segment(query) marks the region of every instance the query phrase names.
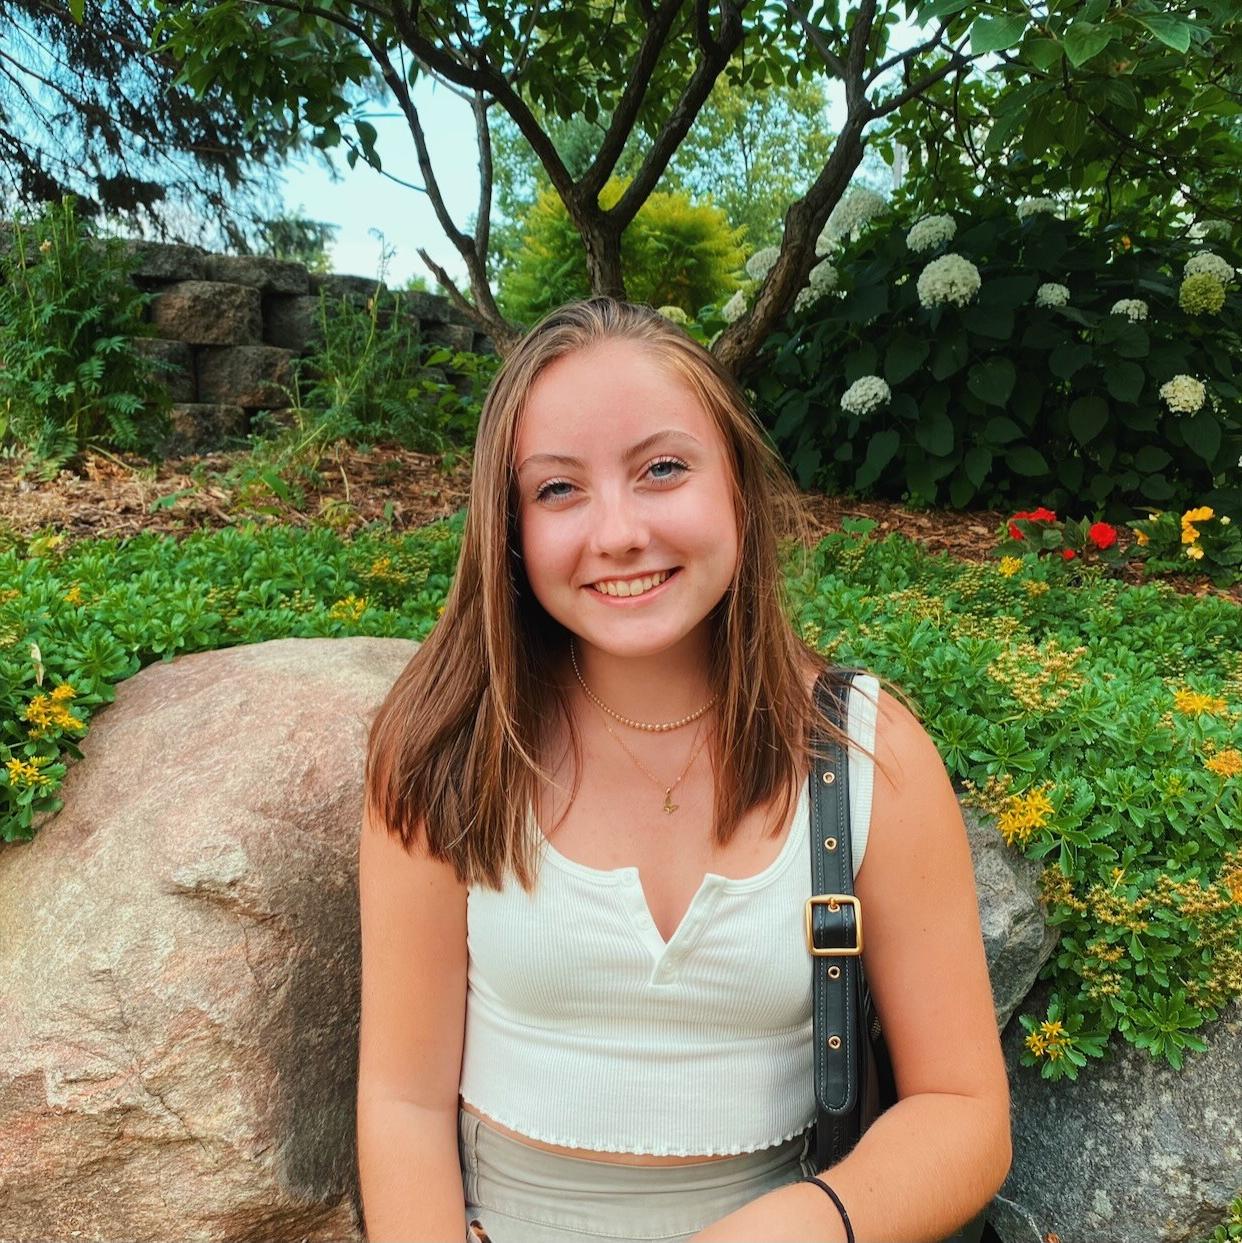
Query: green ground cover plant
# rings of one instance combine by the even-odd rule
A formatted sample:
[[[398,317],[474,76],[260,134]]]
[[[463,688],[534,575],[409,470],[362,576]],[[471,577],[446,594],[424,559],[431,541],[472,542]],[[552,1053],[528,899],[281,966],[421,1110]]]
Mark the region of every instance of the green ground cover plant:
[[[1046,1015],[1021,1016],[1028,1033],[1025,1062],[1049,1078],[1073,1077],[1116,1036],[1180,1068],[1185,1055],[1203,1049],[1207,1027],[1242,990],[1242,657],[1242,609],[1223,598],[1182,596],[1161,583],[1130,587],[1085,566],[1071,587],[1058,560],[1023,559],[1019,573],[930,555],[900,534],[873,540],[869,522],[853,520],[802,558],[790,557],[787,580],[791,613],[806,639],[839,663],[865,665],[909,690],[967,804],[991,815],[1008,848],[1044,862],[1040,895],[1062,939],[1042,975],[1055,983]],[[465,515],[399,537],[378,523],[346,542],[326,524],[297,530],[249,524],[174,541],[157,535],[79,543],[63,551],[55,536],[1,552],[0,556],[0,837],[13,842],[33,836],[36,814],[57,811],[67,757],[78,757],[93,712],[113,698],[115,685],[148,663],[188,652],[291,636],[371,634],[423,638],[437,621],[454,569]]]
[[[160,379],[161,365],[142,354],[133,339],[152,333],[142,314],[151,297],[130,284],[124,244],[117,239],[92,237],[80,224],[71,195],[32,218],[18,215],[11,221],[11,250],[0,246],[0,443],[23,452],[30,467],[47,479],[89,444],[134,451],[148,450],[167,433],[169,397]]]

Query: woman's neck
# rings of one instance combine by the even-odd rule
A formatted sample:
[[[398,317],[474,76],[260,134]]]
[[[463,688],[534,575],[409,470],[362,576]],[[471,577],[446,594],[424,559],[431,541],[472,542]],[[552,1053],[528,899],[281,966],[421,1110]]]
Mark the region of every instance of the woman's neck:
[[[584,697],[592,711],[598,711],[600,703],[622,718],[649,724],[677,722],[697,714],[713,697],[709,674],[708,654],[705,645],[689,636],[681,644],[662,652],[636,657],[617,656],[575,639],[573,645],[577,672],[568,654],[565,661],[569,688]]]

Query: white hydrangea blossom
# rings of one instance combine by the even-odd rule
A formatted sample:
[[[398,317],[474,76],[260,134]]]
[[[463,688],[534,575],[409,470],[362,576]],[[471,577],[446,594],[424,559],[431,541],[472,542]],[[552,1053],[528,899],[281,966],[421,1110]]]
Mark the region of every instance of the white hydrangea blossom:
[[[743,291],[739,288],[725,304],[722,309],[722,315],[727,322],[733,323],[742,316],[746,309],[746,303]]]
[[[922,253],[932,249],[953,239],[956,234],[956,223],[951,215],[930,215],[922,218],[913,225],[906,235],[907,248],[916,253]]]
[[[836,289],[839,278],[837,270],[828,260],[824,260],[811,269],[809,276],[809,285],[800,291],[795,300],[794,309],[799,311],[822,296]]]
[[[1059,206],[1054,199],[1047,197],[1031,197],[1020,200],[1016,206],[1016,212],[1020,222],[1035,214],[1058,214]]]
[[[1189,230],[1189,237],[1196,240],[1201,240],[1214,237],[1220,239],[1227,239],[1231,231],[1229,223],[1221,220],[1207,219],[1195,223]]]
[[[1067,305],[1070,300],[1070,290],[1063,284],[1052,282],[1040,284],[1035,296],[1035,305],[1039,307],[1054,308]]]
[[[918,278],[917,289],[921,304],[928,309],[948,303],[961,306],[971,301],[981,288],[981,278],[977,268],[972,262],[955,253],[950,253],[929,262]]]
[[[836,248],[838,238],[834,236],[826,225],[817,238],[815,248],[816,257],[823,258]]]
[[[1228,262],[1211,251],[1204,250],[1189,258],[1184,269],[1184,277],[1206,272],[1224,285],[1229,285],[1234,280],[1235,270]]]
[[[883,378],[875,375],[867,375],[858,379],[846,390],[841,399],[841,407],[847,413],[857,415],[867,415],[887,404],[891,399],[891,390]]]
[[[849,189],[833,209],[824,228],[831,240],[853,233],[888,205],[884,196],[868,188],[859,186]]]
[[[1172,412],[1178,414],[1193,414],[1201,408],[1206,398],[1206,389],[1204,384],[1194,377],[1184,374],[1178,374],[1160,387],[1159,394]]]
[[[1132,322],[1138,322],[1148,319],[1148,303],[1141,299],[1121,299],[1114,303],[1110,313],[1116,315],[1124,315]]]
[[[779,255],[779,247],[765,247],[758,251],[747,260],[745,270],[748,276],[755,280],[762,280],[771,269]]]
[[[658,307],[658,314],[674,323],[682,325],[689,323],[689,318],[686,312],[682,308],[672,305]]]

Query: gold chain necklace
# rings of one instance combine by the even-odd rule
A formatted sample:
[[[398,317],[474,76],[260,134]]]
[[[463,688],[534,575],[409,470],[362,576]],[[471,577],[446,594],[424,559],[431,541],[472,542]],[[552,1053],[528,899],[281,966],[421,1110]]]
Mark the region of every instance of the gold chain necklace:
[[[672,792],[682,780],[707,741],[707,735],[704,733],[701,741],[693,749],[689,760],[676,780],[669,786],[665,787],[663,782],[649,771],[611,728],[604,717],[603,722],[606,729],[633,761],[647,777],[656,783],[657,787],[666,790],[662,809],[665,814],[672,814],[681,806],[672,802]]]
[[[636,729],[654,732],[667,732],[684,726],[697,720],[708,712],[717,702],[718,696],[714,695],[702,708],[674,722],[662,723],[645,723],[629,719],[617,713],[605,704],[590,690],[582,676],[577,664],[573,640],[571,639],[569,647],[574,672],[587,697],[601,710],[621,723]]]

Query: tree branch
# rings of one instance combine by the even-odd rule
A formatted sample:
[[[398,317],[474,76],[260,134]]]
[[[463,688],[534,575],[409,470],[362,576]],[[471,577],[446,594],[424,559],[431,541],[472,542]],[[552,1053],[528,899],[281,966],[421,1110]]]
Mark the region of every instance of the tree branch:
[[[847,73],[845,63],[832,49],[819,29],[811,25],[806,15],[789,0],[785,0],[786,8],[797,18],[806,34],[828,67],[838,79],[844,81]]]
[[[975,58],[971,56],[963,56],[960,49],[965,46],[965,39],[952,56],[944,65],[908,87],[897,95],[881,104],[872,106],[871,115],[873,119],[885,116],[900,107],[910,99],[923,94],[933,85],[952,72],[969,66]]]
[[[424,248],[419,248],[417,253],[445,291],[453,304],[474,323],[482,324],[502,355],[508,353],[520,338],[522,332],[498,315],[494,322],[484,319],[477,308],[466,300],[444,268],[433,260]]]
[[[489,249],[490,235],[490,216],[493,180],[494,173],[490,132],[487,119],[487,109],[482,92],[475,92],[473,106],[479,151],[480,190],[475,229],[477,250],[485,265]]]
[[[895,65],[903,61],[909,63],[924,53],[930,51],[940,45],[949,23],[945,22],[931,39],[915,47],[894,55],[871,71],[864,80],[864,87],[869,86],[880,76]]]
[[[741,15],[747,1],[723,0],[719,37],[713,45],[713,51],[700,62],[681,96],[652,145],[638,172],[620,200],[603,216],[620,232],[626,228],[650,194],[691,126],[721,72],[742,40],[744,30]]]
[[[638,55],[633,64],[621,98],[614,110],[604,137],[596,156],[577,184],[576,191],[584,204],[596,204],[600,191],[615,167],[633,127],[651,81],[652,75],[674,20],[685,0],[664,0],[656,12],[654,20],[648,24]]]

